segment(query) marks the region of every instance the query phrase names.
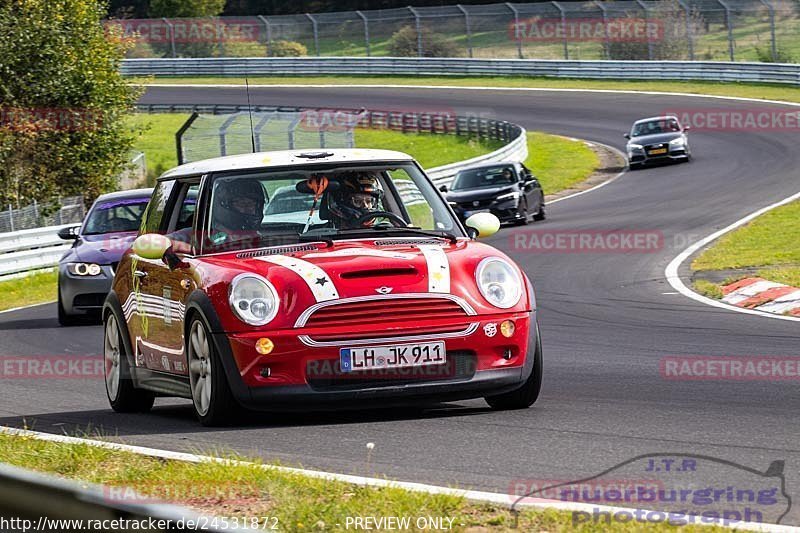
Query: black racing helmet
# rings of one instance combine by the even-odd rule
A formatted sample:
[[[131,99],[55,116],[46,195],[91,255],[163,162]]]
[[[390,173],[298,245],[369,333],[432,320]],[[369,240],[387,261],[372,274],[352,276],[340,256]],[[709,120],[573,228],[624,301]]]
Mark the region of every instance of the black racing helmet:
[[[253,230],[258,228],[262,222],[265,203],[265,193],[260,181],[240,178],[229,180],[220,181],[216,187],[213,211],[214,222],[221,225],[230,230]]]
[[[340,228],[351,228],[356,226],[356,221],[361,217],[369,213],[381,210],[381,201],[383,197],[383,191],[380,187],[379,177],[376,172],[368,171],[357,171],[343,174],[338,177],[340,185],[337,189],[331,192],[328,199],[328,210],[335,225]],[[366,221],[364,225],[371,225],[372,221]]]

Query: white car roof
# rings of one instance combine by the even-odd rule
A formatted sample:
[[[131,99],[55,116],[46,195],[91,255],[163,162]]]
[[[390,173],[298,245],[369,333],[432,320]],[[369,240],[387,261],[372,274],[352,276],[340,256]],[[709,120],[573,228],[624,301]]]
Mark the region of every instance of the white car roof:
[[[413,161],[412,157],[405,153],[389,150],[353,148],[355,149],[313,149],[263,152],[221,157],[197,161],[179,166],[166,172],[159,179],[169,179],[193,175],[200,175],[212,172],[278,167],[296,167],[300,168],[310,165],[321,163],[342,163],[347,164],[369,162],[394,161]],[[302,157],[303,154],[323,154],[331,154],[324,157]]]

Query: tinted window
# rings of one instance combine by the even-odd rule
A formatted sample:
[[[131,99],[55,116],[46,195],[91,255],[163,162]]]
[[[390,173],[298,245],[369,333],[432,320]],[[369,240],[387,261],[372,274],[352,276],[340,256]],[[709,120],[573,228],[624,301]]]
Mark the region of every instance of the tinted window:
[[[498,166],[492,167],[466,170],[459,173],[453,183],[452,190],[494,187],[513,184],[516,180],[512,166]]]
[[[101,201],[95,204],[89,214],[83,231],[84,235],[92,235],[119,232],[129,232],[138,231],[148,202],[147,198],[121,198],[121,199]]]
[[[666,133],[677,132],[681,131],[680,126],[676,119],[669,119],[667,120],[656,120],[635,124],[632,131],[632,136],[639,136]]]

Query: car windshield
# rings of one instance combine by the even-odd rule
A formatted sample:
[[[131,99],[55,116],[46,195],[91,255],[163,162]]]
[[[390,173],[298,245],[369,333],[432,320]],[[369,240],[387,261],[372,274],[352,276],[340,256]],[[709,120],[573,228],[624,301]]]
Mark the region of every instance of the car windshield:
[[[633,137],[656,134],[676,132],[680,132],[681,130],[679,123],[674,119],[660,119],[633,124],[631,135]]]
[[[513,168],[510,166],[497,166],[493,167],[481,168],[465,170],[459,173],[452,184],[451,190],[456,190],[482,188],[489,188],[513,184],[515,181]]]
[[[94,235],[121,232],[133,232],[139,230],[143,214],[150,198],[122,198],[101,201],[95,204],[88,215],[82,234],[87,235]]]
[[[400,164],[342,167],[313,170],[268,171],[235,175],[229,174],[217,175],[212,178],[208,214],[205,221],[205,236],[202,240],[202,254],[308,241],[326,241],[344,238],[393,234],[441,236],[445,238],[464,237],[463,231],[432,184],[414,164]]]

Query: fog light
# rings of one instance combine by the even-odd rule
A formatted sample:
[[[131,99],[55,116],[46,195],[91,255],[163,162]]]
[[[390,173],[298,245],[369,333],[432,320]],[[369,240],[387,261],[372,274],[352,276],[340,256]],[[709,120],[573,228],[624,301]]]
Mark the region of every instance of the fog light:
[[[510,320],[507,320],[502,322],[500,326],[500,330],[503,336],[509,338],[513,336],[515,331],[515,327],[514,322]]]
[[[259,338],[255,344],[255,348],[258,353],[262,355],[269,355],[273,351],[274,347],[274,343],[268,338]]]
[[[512,350],[510,349],[505,349],[504,351],[503,358],[506,360],[510,360],[512,357]]]
[[[271,374],[271,369],[268,367],[263,367],[260,372],[260,376],[263,378],[269,378]]]

